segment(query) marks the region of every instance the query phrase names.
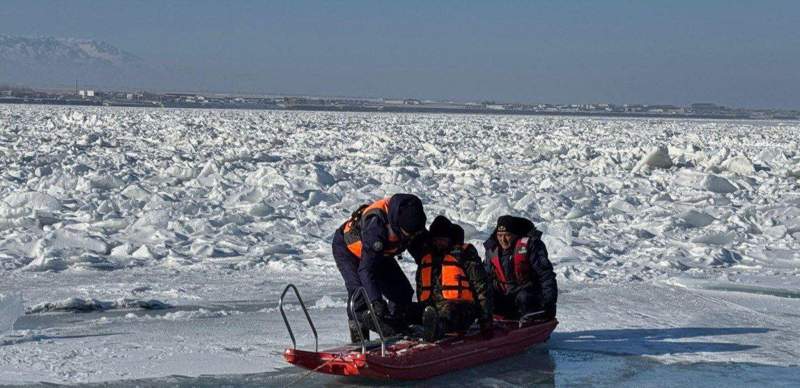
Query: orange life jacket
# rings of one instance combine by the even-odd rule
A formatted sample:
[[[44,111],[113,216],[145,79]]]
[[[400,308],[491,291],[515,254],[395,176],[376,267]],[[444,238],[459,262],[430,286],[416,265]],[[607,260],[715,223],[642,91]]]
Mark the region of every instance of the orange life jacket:
[[[369,205],[364,205],[355,212],[353,214],[349,220],[344,223],[343,228],[344,239],[348,249],[352,253],[360,260],[363,250],[361,235],[362,220],[370,216],[377,215],[385,222],[388,233],[388,239],[382,251],[385,256],[393,256],[401,252],[401,240],[394,232],[390,226],[388,221],[389,205],[389,198],[385,198],[376,201]]]
[[[531,270],[530,263],[527,256],[527,246],[529,239],[528,237],[518,238],[515,244],[513,256],[513,266],[514,270],[512,274],[506,274],[500,261],[499,252],[499,248],[495,249],[493,257],[490,260],[501,289],[504,293],[508,292],[510,283],[515,283],[518,285],[524,284],[530,281],[530,274]]]
[[[471,302],[475,300],[469,280],[460,263],[459,259],[463,251],[467,249],[468,244],[456,247],[442,258],[441,265],[441,285],[442,297],[446,300],[450,301]],[[433,256],[427,253],[421,260],[419,268],[418,301],[423,302],[427,301],[431,296],[433,288],[432,279]]]

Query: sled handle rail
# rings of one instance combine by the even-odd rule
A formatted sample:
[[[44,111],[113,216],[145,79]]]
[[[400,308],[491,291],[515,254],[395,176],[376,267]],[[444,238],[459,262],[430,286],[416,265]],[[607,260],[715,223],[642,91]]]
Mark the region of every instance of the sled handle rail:
[[[369,300],[368,296],[364,287],[359,287],[350,297],[348,300],[348,304],[347,308],[356,324],[358,334],[361,344],[361,353],[366,354],[366,340],[362,332],[362,326],[355,309],[355,302],[359,296],[363,296],[367,306],[370,315],[380,339],[381,345],[381,356],[385,356],[386,344],[384,335],[382,332],[382,328],[378,319]]]
[[[279,309],[293,344],[293,349],[297,349],[296,340],[291,327],[284,310],[284,299],[288,291],[292,289],[294,292],[306,317],[314,336],[315,342],[315,352],[318,352],[318,334],[311,318],[297,288],[294,284],[288,284],[283,291],[280,297],[279,304]]]
[[[526,314],[519,319],[518,323],[518,327],[521,328],[527,323],[529,322],[537,319],[537,317],[542,316],[545,314],[545,310],[539,310],[541,311],[537,311]]]

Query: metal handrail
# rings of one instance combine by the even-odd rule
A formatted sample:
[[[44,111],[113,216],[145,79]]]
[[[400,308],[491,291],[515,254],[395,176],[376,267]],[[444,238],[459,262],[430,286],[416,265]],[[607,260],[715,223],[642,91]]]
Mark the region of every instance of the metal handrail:
[[[290,288],[293,289],[296,296],[300,304],[309,324],[314,335],[315,341],[315,352],[318,352],[318,335],[312,320],[296,286],[292,284],[288,284],[283,291],[280,297],[279,304],[279,309],[282,316],[287,329],[290,335],[293,345],[293,349],[297,348],[296,344],[296,340],[286,315],[283,307],[284,303],[284,298]]]
[[[537,311],[526,314],[519,319],[518,323],[518,327],[521,328],[525,325],[524,324],[530,321],[535,319],[537,316],[546,314],[544,310],[539,310],[541,311]]]
[[[355,300],[362,295],[365,301],[377,332],[380,338],[381,346],[381,356],[385,356],[385,340],[380,323],[374,311],[364,287],[359,287],[349,298],[347,307],[356,323],[358,335],[361,342],[361,352],[363,355],[366,351],[366,341],[363,335],[360,321],[355,309]]]

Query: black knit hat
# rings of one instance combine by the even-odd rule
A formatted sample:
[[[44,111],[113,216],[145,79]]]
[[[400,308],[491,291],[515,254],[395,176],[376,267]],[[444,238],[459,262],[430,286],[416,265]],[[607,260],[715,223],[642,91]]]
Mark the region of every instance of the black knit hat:
[[[451,224],[450,231],[451,235],[451,239],[454,245],[461,245],[464,243],[465,233],[463,228],[457,224]]]
[[[422,230],[425,228],[426,218],[421,201],[415,197],[413,199],[403,202],[400,206],[397,219],[397,225],[403,229],[406,233],[414,233]]]
[[[520,236],[527,235],[534,227],[532,222],[524,218],[511,216],[512,215],[505,215],[498,218],[495,232],[508,232]]]
[[[444,216],[440,215],[434,219],[429,228],[431,238],[442,237],[451,237],[451,228],[452,224],[450,220]]]

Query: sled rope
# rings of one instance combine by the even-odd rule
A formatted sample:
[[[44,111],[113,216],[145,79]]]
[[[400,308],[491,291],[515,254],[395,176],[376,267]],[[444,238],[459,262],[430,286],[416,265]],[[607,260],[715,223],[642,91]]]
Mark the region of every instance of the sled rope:
[[[285,388],[287,388],[296,384],[303,380],[311,374],[328,365],[328,364],[333,362],[341,358],[341,355],[337,355],[334,357],[312,370],[308,370],[308,371],[304,373],[298,378],[285,386]]]

